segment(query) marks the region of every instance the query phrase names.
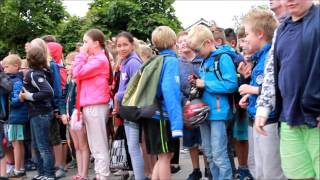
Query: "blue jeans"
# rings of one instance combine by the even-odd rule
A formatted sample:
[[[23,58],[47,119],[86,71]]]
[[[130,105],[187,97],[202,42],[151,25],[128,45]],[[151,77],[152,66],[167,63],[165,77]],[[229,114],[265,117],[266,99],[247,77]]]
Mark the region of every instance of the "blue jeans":
[[[228,156],[227,147],[226,121],[214,121],[206,120],[205,122],[200,125],[200,129],[202,142],[202,147],[206,156],[208,160],[210,169],[214,180],[231,180],[232,178],[232,170]]]
[[[37,159],[38,171],[39,175],[44,176],[51,178],[55,177],[54,159],[53,152],[51,142],[49,137],[50,127],[53,118],[53,114],[49,112],[49,114],[38,115],[33,117],[31,117],[31,126],[32,140],[32,144],[35,150]]]
[[[139,124],[127,121],[126,120],[124,124],[127,141],[129,152],[131,158],[135,179],[139,180],[145,178],[144,173],[144,161],[143,159],[141,147],[139,141]]]

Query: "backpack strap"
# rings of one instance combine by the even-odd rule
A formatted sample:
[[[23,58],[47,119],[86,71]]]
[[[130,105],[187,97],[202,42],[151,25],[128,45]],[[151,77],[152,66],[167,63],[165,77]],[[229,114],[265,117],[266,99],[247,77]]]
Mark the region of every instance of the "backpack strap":
[[[223,79],[224,81],[221,71],[220,66],[220,62],[221,56],[224,54],[219,54],[215,56],[213,65],[214,67],[214,69],[213,69],[216,76],[218,80],[222,81]]]

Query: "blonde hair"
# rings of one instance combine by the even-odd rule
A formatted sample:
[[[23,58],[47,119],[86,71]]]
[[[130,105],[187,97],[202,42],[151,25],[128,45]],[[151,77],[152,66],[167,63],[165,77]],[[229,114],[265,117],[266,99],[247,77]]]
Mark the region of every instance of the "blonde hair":
[[[245,30],[244,26],[241,26],[238,30],[237,35],[238,39],[245,38],[246,34],[245,36]]]
[[[21,57],[20,59],[19,55],[15,54],[10,54],[12,55],[9,55],[4,58],[2,63],[4,64],[2,65],[17,65],[20,69],[21,65]]]
[[[186,31],[182,31],[178,33],[177,36],[177,41],[180,37],[184,36],[187,36],[188,34],[188,32]]]
[[[147,45],[145,44],[141,44],[139,50],[139,52],[138,53],[141,58],[144,56],[148,59],[151,57],[152,57],[153,53],[152,49]]]
[[[246,14],[243,20],[244,23],[250,25],[252,29],[251,30],[255,33],[264,32],[264,36],[265,40],[269,42],[272,40],[274,32],[278,24],[278,21],[270,10],[254,9],[253,9]]]
[[[28,69],[29,67],[27,60],[28,59],[22,59],[21,62],[21,68],[23,68]]]
[[[208,39],[212,41],[214,39],[213,36],[213,35],[209,28],[203,25],[197,25],[189,31],[188,36],[188,46],[191,47],[193,45],[197,45],[202,43],[206,40]]]
[[[152,33],[152,42],[155,47],[155,48],[160,49],[169,49],[175,46],[176,42],[176,34],[170,27],[166,26],[158,26]]]
[[[66,57],[65,61],[67,62],[71,62],[74,61],[75,57],[78,53],[79,52],[70,52]]]

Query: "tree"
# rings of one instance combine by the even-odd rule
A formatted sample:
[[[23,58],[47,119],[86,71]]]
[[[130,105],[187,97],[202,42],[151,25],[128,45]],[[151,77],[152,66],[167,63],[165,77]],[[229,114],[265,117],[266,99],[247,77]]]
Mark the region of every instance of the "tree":
[[[121,31],[128,31],[135,35],[137,38],[145,40],[150,38],[151,33],[157,26],[164,25],[170,26],[172,28],[176,31],[181,30],[181,24],[178,20],[174,13],[174,9],[172,5],[174,1],[172,0],[106,0],[95,0],[90,6],[89,11],[87,17],[91,22],[91,26],[100,28],[100,29],[109,36],[117,35],[116,34]]]
[[[58,40],[64,47],[64,52],[69,52],[75,50],[75,47],[76,43],[81,42],[82,42],[82,37],[85,31],[84,28],[86,23],[86,19],[75,16],[72,16],[68,18],[66,22],[64,22],[61,26],[61,32],[60,30],[58,37],[57,35]]]
[[[56,34],[58,30],[59,24],[66,18],[67,14],[62,4],[61,0],[20,0],[0,0],[0,38],[7,47],[12,51],[16,51],[18,50],[23,51],[24,44],[28,41],[36,37],[46,34]]]

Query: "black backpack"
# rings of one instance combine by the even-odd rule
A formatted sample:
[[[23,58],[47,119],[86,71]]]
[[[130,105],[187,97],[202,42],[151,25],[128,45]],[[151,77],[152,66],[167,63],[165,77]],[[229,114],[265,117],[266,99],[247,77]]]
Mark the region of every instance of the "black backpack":
[[[9,105],[9,94],[11,93],[12,89],[12,84],[9,78],[5,73],[1,72],[0,73],[0,120],[2,121],[6,121],[8,117]]]

